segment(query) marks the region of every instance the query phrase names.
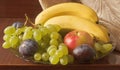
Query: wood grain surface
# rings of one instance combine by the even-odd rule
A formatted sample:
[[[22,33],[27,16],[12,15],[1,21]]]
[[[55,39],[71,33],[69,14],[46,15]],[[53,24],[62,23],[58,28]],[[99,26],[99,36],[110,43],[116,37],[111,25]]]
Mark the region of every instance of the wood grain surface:
[[[29,16],[30,17],[34,17],[42,10],[40,5],[38,1],[39,0],[18,0],[20,1],[16,0],[0,0],[0,19],[2,17],[6,18],[7,17],[15,17],[19,18],[20,17],[24,17],[24,15],[26,12]]]

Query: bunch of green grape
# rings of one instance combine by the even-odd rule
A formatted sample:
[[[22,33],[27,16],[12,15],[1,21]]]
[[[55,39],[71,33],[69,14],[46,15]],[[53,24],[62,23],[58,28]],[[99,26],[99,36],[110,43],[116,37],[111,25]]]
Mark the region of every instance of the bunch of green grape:
[[[36,62],[47,62],[54,65],[57,64],[67,65],[69,63],[73,63],[74,59],[74,57],[73,56],[69,54],[67,46],[63,43],[62,37],[59,32],[61,28],[59,27],[61,26],[55,25],[50,25],[44,26],[40,25],[30,26],[25,25],[21,23],[16,22],[16,23],[12,24],[14,25],[9,26],[4,29],[4,33],[3,40],[5,41],[2,46],[3,48],[7,49],[11,48],[15,49],[20,50],[20,55],[22,52],[22,56],[27,56],[23,54],[25,53],[26,54],[33,53],[33,55],[29,56],[26,57],[32,57],[32,59]],[[36,44],[37,43],[39,47],[37,48],[39,49],[34,52],[31,52],[34,50],[34,46],[32,50],[31,47],[26,47],[30,40],[31,41],[30,44],[33,44],[31,40],[33,40],[34,44]],[[24,42],[25,40],[26,42],[26,43]],[[28,45],[31,46],[33,45]],[[22,43],[23,42],[25,43]],[[30,53],[27,53],[28,52]]]
[[[22,32],[24,32],[25,29],[25,27],[23,27],[22,23],[18,23],[18,22],[15,23],[12,25],[5,28],[4,30],[4,36],[3,36],[3,40],[5,41],[2,46],[3,48],[8,49],[8,48],[17,48],[19,45],[21,41],[20,36]],[[16,24],[18,25],[17,27]],[[19,26],[19,27],[18,27]]]
[[[113,50],[113,45],[110,43],[105,43],[99,42],[95,42],[94,47],[94,48],[96,52],[96,59],[102,58],[103,57],[109,53]]]

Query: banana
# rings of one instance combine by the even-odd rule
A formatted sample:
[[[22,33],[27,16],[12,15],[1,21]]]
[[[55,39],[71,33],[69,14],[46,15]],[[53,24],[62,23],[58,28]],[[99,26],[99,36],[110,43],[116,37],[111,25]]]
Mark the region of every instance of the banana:
[[[109,42],[109,38],[108,34],[104,33],[102,29],[97,25],[99,24],[96,24],[91,21],[87,20],[83,18],[78,17],[69,15],[64,15],[66,16],[57,16],[52,18],[47,21],[46,22],[44,25],[45,26],[50,24],[59,25],[62,29],[66,29],[63,31],[68,30],[82,30],[88,32],[90,34],[94,35],[97,40],[102,41],[106,43],[107,42]]]
[[[35,24],[43,24],[49,19],[56,16],[65,15],[73,15],[85,18],[86,19],[90,20],[94,22],[97,22],[98,21],[98,17],[95,11],[87,6],[83,5],[84,4],[70,2],[68,3],[61,3],[50,7],[44,10],[37,15],[35,19]]]
[[[107,28],[101,24],[98,24],[98,25],[102,30],[105,34],[106,32],[106,35],[109,35],[109,32]]]

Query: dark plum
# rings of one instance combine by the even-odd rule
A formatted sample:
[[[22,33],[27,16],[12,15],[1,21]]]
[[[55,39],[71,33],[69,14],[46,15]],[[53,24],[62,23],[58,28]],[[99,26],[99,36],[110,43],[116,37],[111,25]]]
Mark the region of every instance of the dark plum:
[[[31,39],[27,39],[29,40],[24,40],[19,47],[19,52],[23,57],[27,57],[35,55],[33,54],[38,50],[38,46],[39,47],[37,42]]]
[[[89,63],[94,60],[95,55],[96,55],[95,51],[92,47],[87,44],[82,44],[82,45],[77,47],[73,50],[73,54],[76,60],[80,63]]]
[[[23,23],[21,22],[14,22],[12,26],[14,26],[16,29],[19,28],[23,27]]]

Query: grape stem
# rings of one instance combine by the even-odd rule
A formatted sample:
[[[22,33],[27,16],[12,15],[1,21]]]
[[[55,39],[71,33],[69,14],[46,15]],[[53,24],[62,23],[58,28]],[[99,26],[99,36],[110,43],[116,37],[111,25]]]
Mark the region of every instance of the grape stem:
[[[28,22],[33,26],[35,27],[35,25],[28,17],[26,13],[25,12],[25,17],[26,19],[24,23],[24,26],[27,25]]]
[[[25,17],[26,19],[24,23],[24,26],[27,24],[28,20],[27,14],[25,14]]]

